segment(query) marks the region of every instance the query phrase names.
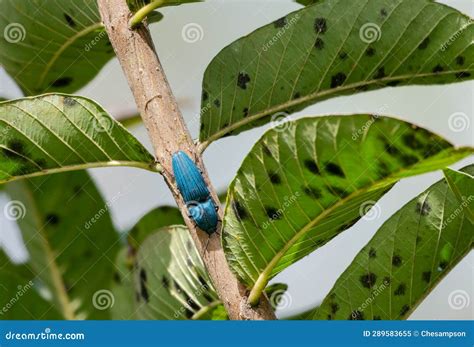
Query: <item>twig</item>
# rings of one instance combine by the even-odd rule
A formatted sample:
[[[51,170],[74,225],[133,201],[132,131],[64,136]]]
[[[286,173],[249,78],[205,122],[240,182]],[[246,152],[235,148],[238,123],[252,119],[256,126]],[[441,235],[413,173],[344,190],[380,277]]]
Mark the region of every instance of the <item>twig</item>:
[[[179,109],[156,53],[147,26],[143,25],[134,30],[130,29],[128,23],[131,14],[124,0],[98,0],[99,9],[110,40],[114,48],[130,87],[154,148],[157,161],[163,166],[163,176],[175,198],[208,271],[219,296],[224,304],[231,319],[275,319],[274,312],[266,297],[262,297],[258,306],[250,307],[247,303],[247,289],[241,284],[230,270],[223,251],[219,235],[215,234],[211,238],[207,251],[204,247],[208,240],[208,236],[197,229],[187,215],[187,209],[177,190],[172,173],[171,164],[171,155],[179,150],[183,150],[196,159],[197,164],[201,168],[214,200],[219,201],[215,191],[210,184],[207,173],[202,163],[202,159],[195,146],[186,127]],[[222,220],[222,210],[219,216]]]

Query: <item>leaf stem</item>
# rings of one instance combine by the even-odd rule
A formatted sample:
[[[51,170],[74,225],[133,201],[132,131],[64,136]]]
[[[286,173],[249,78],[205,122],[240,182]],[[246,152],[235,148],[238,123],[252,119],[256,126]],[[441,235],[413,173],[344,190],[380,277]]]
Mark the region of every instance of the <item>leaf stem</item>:
[[[197,312],[193,315],[191,319],[194,320],[198,320],[202,318],[203,317],[214,308],[220,305],[222,305],[222,301],[221,300],[217,300],[212,302],[208,305],[203,307]]]
[[[129,25],[131,29],[135,28],[153,11],[157,8],[164,4],[165,0],[156,0],[146,5],[136,12],[132,17],[129,22]]]

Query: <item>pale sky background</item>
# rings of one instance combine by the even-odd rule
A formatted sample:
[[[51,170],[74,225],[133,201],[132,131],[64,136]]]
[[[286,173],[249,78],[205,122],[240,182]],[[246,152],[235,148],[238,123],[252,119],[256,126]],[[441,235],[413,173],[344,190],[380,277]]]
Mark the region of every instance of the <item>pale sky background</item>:
[[[236,39],[300,7],[290,0],[237,0],[215,1],[209,0],[204,3],[186,5],[163,10],[165,17],[163,21],[150,27],[156,46],[169,80],[193,135],[197,137],[199,123],[196,116],[199,112],[202,76],[208,63],[224,47]],[[333,99],[316,104],[293,116],[328,114],[366,113],[377,112],[383,104],[386,113],[423,126],[443,136],[457,145],[474,145],[473,92],[473,81],[443,86],[393,88]],[[289,297],[291,302],[277,313],[282,316],[287,316],[317,305],[329,291],[338,277],[386,219],[406,203],[442,177],[440,171],[404,180],[382,198],[379,204],[381,211],[380,217],[372,221],[362,220],[328,244],[278,275],[273,282],[283,282],[289,284]],[[162,179],[151,173],[129,168],[108,169],[95,169],[90,171],[105,198],[110,200],[120,191],[122,197],[113,204],[111,211],[116,226],[121,230],[129,229],[144,213],[159,205],[175,205]],[[433,291],[411,316],[410,319],[473,319],[473,274],[474,256],[472,251]],[[225,138],[211,145],[205,153],[205,160],[211,179],[219,191],[224,190],[230,182],[246,154],[268,125],[233,137]],[[114,115],[134,112],[135,104],[117,61],[114,59],[104,68],[96,79],[85,88],[77,93],[95,99]],[[0,213],[0,243],[12,257],[20,261],[27,260],[27,255],[15,225],[8,221]],[[468,116],[471,125],[461,132],[452,132],[448,126],[448,117],[458,111]],[[202,39],[194,43],[186,43],[181,34],[184,25],[197,22],[202,28]],[[461,310],[452,309],[448,303],[448,296],[456,290],[462,290],[469,294],[470,304]],[[0,95],[12,98],[22,96],[0,68]],[[470,0],[440,1],[458,9],[467,14],[474,16],[474,2]],[[139,139],[151,149],[145,129],[141,125],[131,130]],[[458,168],[474,162],[472,157],[452,167]],[[8,202],[7,198],[0,193],[0,210]]]

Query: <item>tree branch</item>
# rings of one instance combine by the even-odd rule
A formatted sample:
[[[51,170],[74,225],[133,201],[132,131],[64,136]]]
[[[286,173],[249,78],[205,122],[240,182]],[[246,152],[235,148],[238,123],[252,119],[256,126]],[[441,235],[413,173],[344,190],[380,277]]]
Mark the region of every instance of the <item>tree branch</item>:
[[[262,297],[258,306],[250,307],[247,303],[248,290],[237,279],[229,269],[218,234],[211,236],[207,250],[204,249],[208,239],[208,235],[197,229],[193,222],[187,217],[187,209],[176,187],[171,166],[171,155],[179,150],[183,150],[196,159],[196,163],[201,168],[214,200],[219,201],[215,191],[210,184],[207,173],[202,163],[202,159],[195,146],[186,127],[176,101],[173,95],[154,48],[150,34],[146,25],[141,25],[135,30],[131,30],[127,24],[131,15],[125,0],[98,0],[99,8],[108,35],[125,74],[155,151],[156,158],[163,168],[163,177],[171,190],[200,253],[219,296],[223,302],[231,319],[275,319],[274,312],[266,297]],[[219,216],[222,220],[222,210]]]

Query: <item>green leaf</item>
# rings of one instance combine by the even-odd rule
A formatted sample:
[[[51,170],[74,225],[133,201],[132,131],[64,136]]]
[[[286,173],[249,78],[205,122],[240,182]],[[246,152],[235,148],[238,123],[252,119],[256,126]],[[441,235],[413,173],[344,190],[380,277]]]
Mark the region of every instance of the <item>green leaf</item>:
[[[318,0],[296,0],[296,2],[302,5],[307,6],[312,5],[320,1]]]
[[[3,0],[0,18],[0,31],[5,34],[0,38],[0,63],[15,80],[26,95],[34,95],[52,91],[74,92],[87,84],[115,54],[100,19],[96,0],[24,0],[20,1],[12,0]]]
[[[285,129],[277,128],[269,130],[255,145],[244,161],[230,187],[225,212],[223,231],[223,245],[231,269],[252,289],[251,300],[257,299],[270,278],[324,244],[354,224],[395,183],[402,178],[442,168],[463,158],[474,151],[470,148],[456,149],[449,143],[435,134],[406,122],[390,118],[364,115],[305,118],[286,124]]]
[[[167,320],[211,318],[206,316],[221,304],[212,285],[188,231],[184,226],[172,226],[162,229],[146,239],[139,249],[136,260],[136,267],[134,276],[138,302],[137,316],[142,319],[163,319]]]
[[[466,209],[461,209],[455,194],[450,189],[444,179],[435,184],[403,207],[387,221],[382,226],[376,234],[355,258],[352,263],[340,277],[322,304],[312,315],[312,319],[405,319],[453,267],[472,249],[474,224],[465,215]],[[460,187],[473,191],[474,179],[464,180]],[[474,172],[474,164],[465,169],[471,176]]]
[[[179,210],[174,207],[165,206],[154,209],[141,218],[137,223],[127,234],[127,240],[128,246],[120,251],[115,262],[117,271],[114,276],[114,282],[112,288],[113,293],[117,303],[112,309],[112,315],[113,319],[120,319],[127,320],[136,318],[137,305],[134,299],[136,292],[134,288],[133,277],[133,265],[135,261],[135,254],[147,237],[154,234],[164,227],[177,224],[183,224],[183,219]]]
[[[283,283],[275,283],[266,287],[265,291],[268,297],[270,298],[275,295],[275,296],[279,295],[283,295],[288,289],[288,285]]]
[[[160,21],[165,17],[160,12],[154,11],[148,15],[147,19],[149,24],[150,24],[156,23]]]
[[[472,202],[474,199],[474,184],[471,184],[474,180],[473,176],[467,172],[462,172],[456,171],[448,168],[444,170],[444,174],[447,182],[463,208],[465,208],[465,214],[467,218],[469,218],[472,223],[474,223],[474,207],[472,206]]]
[[[139,247],[148,236],[153,234],[160,229],[166,226],[176,225],[184,223],[180,210],[176,207],[164,206],[163,207],[159,207],[151,211],[141,218],[133,228],[128,233],[127,237],[128,243],[133,249],[137,250]]]
[[[113,304],[109,289],[114,271],[111,259],[115,259],[119,240],[110,218],[108,210],[109,205],[103,200],[93,182],[85,171],[78,171],[14,182],[5,186],[12,200],[6,209],[12,219],[16,219],[22,232],[24,242],[30,255],[30,268],[51,294],[54,307],[60,312],[65,319],[109,319],[109,306]]]
[[[134,299],[135,294],[133,278],[133,265],[134,261],[133,252],[127,248],[123,248],[118,252],[115,263],[115,269],[111,291],[115,300],[115,304],[111,308],[111,317],[115,320],[132,320],[136,319],[136,302]]]
[[[31,273],[26,265],[21,265],[13,264],[1,249],[0,252],[0,320],[10,320],[29,319],[34,320],[45,319],[52,320],[61,318],[57,311],[52,307],[51,303],[47,301],[39,295],[37,289],[38,285],[35,281],[34,275]]]
[[[94,102],[82,97],[59,94],[51,94],[42,96],[26,98],[0,103],[0,110],[0,183],[15,180],[20,178],[36,176],[65,171],[105,166],[131,166],[145,169],[154,170],[154,158],[126,129],[108,115],[104,109]]]
[[[457,82],[470,79],[474,64],[474,54],[472,42],[474,27],[470,18],[447,6],[428,0],[352,0],[326,0],[299,10],[236,41],[221,51],[208,66],[203,82],[202,113],[200,139],[203,149],[211,142],[228,135],[234,135],[271,121],[278,121],[287,113],[298,111],[312,104],[332,97],[397,85],[438,84]]]
[[[312,316],[313,316],[316,309],[316,308],[313,309],[304,311],[298,314],[285,318],[283,319],[286,320],[310,320]]]
[[[136,312],[137,308],[136,301],[132,299],[135,297],[135,292],[133,278],[133,265],[135,261],[135,254],[147,237],[154,234],[162,228],[166,226],[177,224],[183,224],[183,220],[179,209],[173,207],[165,206],[154,209],[141,218],[137,223],[127,234],[127,240],[128,246],[120,251],[116,260],[116,271],[112,288],[112,292],[119,303],[112,308],[112,315],[113,319],[120,319],[127,320],[136,318]]]
[[[227,320],[229,319],[227,313],[223,304],[219,304],[212,308],[210,308],[208,312],[204,314],[200,317],[197,317],[201,320]]]

